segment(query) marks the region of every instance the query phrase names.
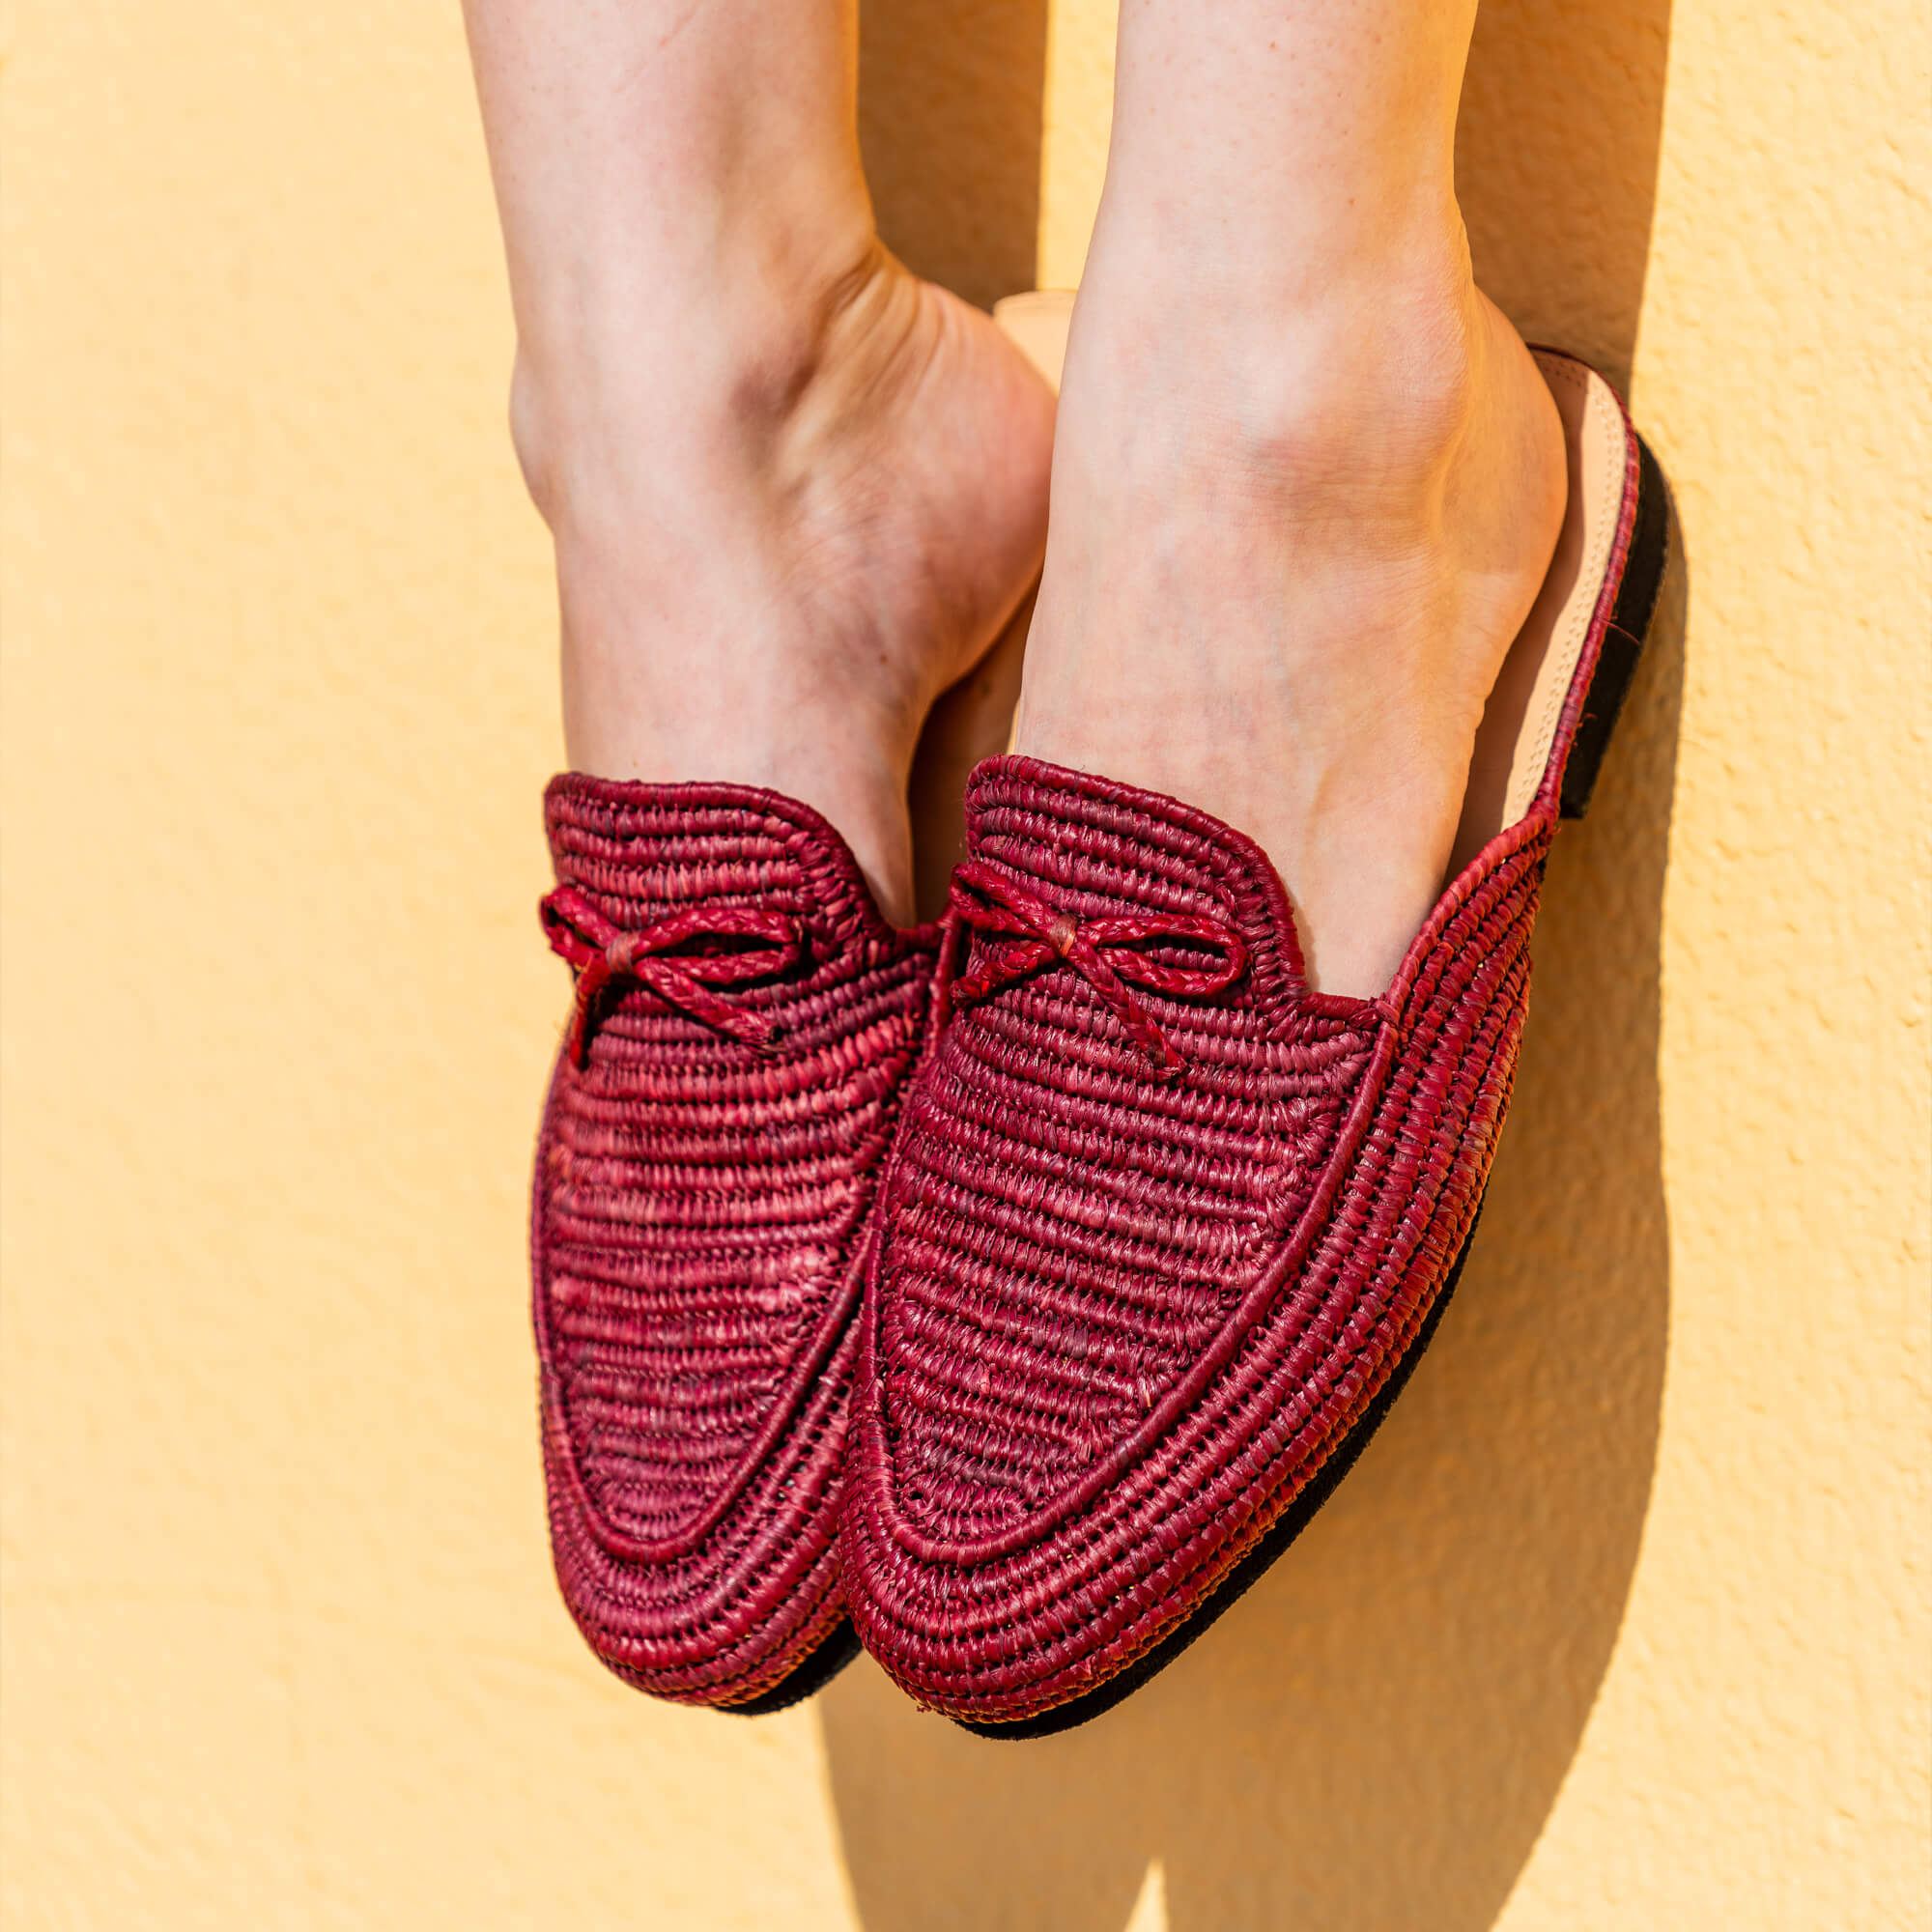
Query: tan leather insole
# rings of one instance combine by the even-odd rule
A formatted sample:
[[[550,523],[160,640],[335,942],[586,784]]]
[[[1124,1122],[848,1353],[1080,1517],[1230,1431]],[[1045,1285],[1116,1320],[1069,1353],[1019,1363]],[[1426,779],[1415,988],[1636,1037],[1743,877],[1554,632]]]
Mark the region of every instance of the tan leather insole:
[[[1478,730],[1465,803],[1449,872],[1452,877],[1498,831],[1526,814],[1548,772],[1556,728],[1586,639],[1621,512],[1627,454],[1623,413],[1607,383],[1584,366],[1561,355],[1539,353],[1535,357],[1562,414],[1568,453],[1569,489],[1565,519],[1548,573],[1527,620],[1511,647]],[[1041,292],[1012,297],[995,306],[996,318],[1057,389],[1063,365],[1073,298],[1070,292]]]
[[[1538,352],[1535,357],[1563,418],[1568,459],[1568,500],[1555,553],[1537,600],[1508,653],[1478,730],[1465,801],[1449,869],[1452,877],[1491,838],[1527,813],[1548,772],[1557,724],[1571,689],[1603,583],[1622,509],[1627,459],[1625,417],[1615,396],[1604,379],[1571,358]]]

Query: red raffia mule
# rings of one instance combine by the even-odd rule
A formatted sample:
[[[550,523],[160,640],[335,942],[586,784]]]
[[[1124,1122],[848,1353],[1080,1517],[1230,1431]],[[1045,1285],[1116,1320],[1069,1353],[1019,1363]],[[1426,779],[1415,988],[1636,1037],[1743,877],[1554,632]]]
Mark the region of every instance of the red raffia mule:
[[[636,1687],[679,1702],[770,1711],[810,1693],[857,1651],[844,1611],[834,1542],[864,1257],[879,1174],[925,1033],[939,927],[899,932],[884,922],[845,843],[814,810],[776,794],[739,785],[621,783],[565,775],[545,795],[557,886],[541,907],[553,947],[577,970],[575,1009],[554,1073],[539,1133],[532,1208],[533,1299],[547,1490],[555,1568],[567,1605],[599,1659]]]
[[[841,1527],[848,1599],[864,1644],[919,1702],[1008,1737],[1056,1730],[1096,1714],[1151,1675],[1276,1557],[1361,1450],[1431,1335],[1467,1251],[1510,1094],[1529,982],[1528,937],[1558,816],[1580,815],[1645,636],[1663,569],[1668,511],[1662,477],[1606,383],[1568,356],[1540,354],[1570,443],[1570,509],[1545,588],[1505,664],[1479,737],[1452,880],[1383,997],[1366,1002],[1309,990],[1292,913],[1272,867],[1253,842],[1209,815],[1163,796],[1015,756],[989,760],[974,774],[938,995],[943,1028],[910,1097],[882,1193]]]

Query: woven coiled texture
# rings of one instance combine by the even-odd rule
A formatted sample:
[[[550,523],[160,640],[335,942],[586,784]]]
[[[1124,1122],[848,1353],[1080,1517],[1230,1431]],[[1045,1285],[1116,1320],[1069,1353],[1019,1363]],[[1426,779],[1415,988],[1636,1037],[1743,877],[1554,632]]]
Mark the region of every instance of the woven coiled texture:
[[[1015,1722],[1084,1694],[1133,1662],[1199,1605],[1314,1475],[1378,1391],[1419,1330],[1472,1223],[1509,1094],[1528,986],[1527,945],[1554,809],[1540,809],[1485,852],[1437,909],[1390,997],[1368,1004],[1307,990],[1291,914],[1266,859],[1241,836],[1176,801],[1020,758],[982,765],[968,789],[969,852],[1074,922],[1111,915],[1209,914],[1237,933],[1250,961],[1243,980],[1208,1002],[1145,994],[1145,1006],[1181,1064],[1163,1075],[1085,976],[1064,961],[1009,980],[952,1014],[915,1087],[885,1186],[843,1526],[848,1595],[867,1647],[921,1701],[969,1719]]]
[[[808,807],[736,785],[624,785],[572,775],[552,781],[545,810],[561,901],[631,973],[611,978],[598,959],[597,991],[558,1058],[541,1128],[532,1211],[533,1294],[553,1548],[564,1598],[599,1657],[639,1687],[685,1702],[736,1703],[762,1696],[806,1660],[842,1615],[833,1537],[856,1338],[858,1273],[883,1158],[926,1026],[936,935],[899,933],[882,922],[843,843]],[[791,935],[760,978],[710,973],[707,991],[673,996],[726,953],[698,956],[713,927],[723,947],[747,923]],[[668,932],[680,942],[632,965],[637,934]]]

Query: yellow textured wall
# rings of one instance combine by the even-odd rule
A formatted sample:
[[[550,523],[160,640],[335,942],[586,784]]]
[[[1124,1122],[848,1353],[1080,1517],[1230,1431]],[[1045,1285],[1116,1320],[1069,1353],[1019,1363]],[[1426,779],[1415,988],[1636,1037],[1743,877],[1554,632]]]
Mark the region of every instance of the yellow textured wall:
[[[1520,1094],[1475,1260],[1434,1350],[1360,1467],[1286,1562],[1152,1690],[1089,1730],[1034,1747],[988,1744],[914,1714],[862,1665],[811,1708],[753,1722],[649,1706],[595,1668],[552,1596],[541,1520],[521,1250],[526,1147],[564,984],[537,938],[538,785],[556,758],[547,554],[502,433],[508,310],[455,5],[346,10],[275,0],[29,0],[5,36],[0,578],[3,1451],[0,1455],[0,1907],[8,1925],[1039,1928],[1876,1928],[1929,1922],[1927,717],[1927,19],[1914,0],[1492,0],[1477,35],[1461,159],[1479,268],[1522,326],[1616,368],[1676,487],[1687,560],[1590,819],[1557,847]],[[1110,14],[1101,1],[871,0],[865,132],[886,227],[909,257],[981,297],[1076,275],[1105,156]]]

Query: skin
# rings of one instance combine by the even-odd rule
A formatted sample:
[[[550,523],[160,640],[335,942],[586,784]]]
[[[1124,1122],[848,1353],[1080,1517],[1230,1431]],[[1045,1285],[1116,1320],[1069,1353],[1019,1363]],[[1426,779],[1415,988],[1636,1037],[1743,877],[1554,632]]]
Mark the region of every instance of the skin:
[[[1380,992],[1441,887],[1484,700],[1546,570],[1563,512],[1563,449],[1556,412],[1517,333],[1475,288],[1452,184],[1453,131],[1474,0],[1124,0],[1108,180],[1070,341],[1057,429],[1048,391],[986,318],[910,274],[878,244],[855,139],[856,16],[823,0],[469,0],[468,14],[520,334],[511,423],[533,497],[556,543],[567,751],[575,767],[611,777],[730,779],[769,785],[817,806],[847,838],[889,917],[909,918],[912,877],[905,780],[924,712],[988,648],[1045,563],[1015,734],[1019,751],[1174,793],[1250,832],[1272,857],[1294,902],[1314,981],[1329,991]]]

